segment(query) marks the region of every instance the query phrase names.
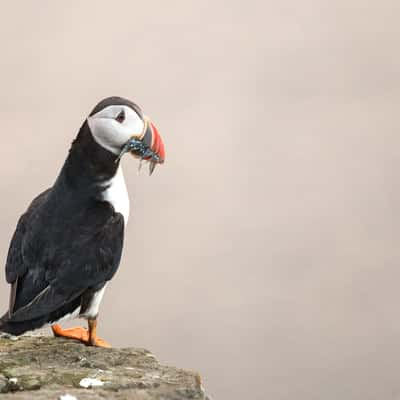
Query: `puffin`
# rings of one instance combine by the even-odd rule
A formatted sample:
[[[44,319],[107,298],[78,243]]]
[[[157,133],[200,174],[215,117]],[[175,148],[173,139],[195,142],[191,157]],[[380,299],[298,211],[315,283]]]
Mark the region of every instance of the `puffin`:
[[[50,325],[54,336],[78,340],[90,346],[110,347],[109,343],[97,336],[97,324],[99,309],[107,284],[114,276],[119,267],[123,248],[125,227],[128,221],[130,204],[121,163],[122,155],[129,153],[142,162],[148,162],[150,175],[156,166],[165,161],[165,148],[163,140],[153,122],[144,115],[140,107],[130,100],[120,97],[108,97],[97,104],[85,120],[71,146],[65,162],[52,187],[39,194],[20,218],[10,243],[5,269],[6,280],[10,285],[9,309],[0,319],[0,331],[15,336]],[[62,328],[59,322],[71,318],[82,318],[87,320],[88,327]]]

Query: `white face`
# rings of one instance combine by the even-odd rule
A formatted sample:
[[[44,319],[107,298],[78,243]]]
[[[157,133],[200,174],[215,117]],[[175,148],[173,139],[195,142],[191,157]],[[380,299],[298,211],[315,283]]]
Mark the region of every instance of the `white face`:
[[[96,142],[104,148],[115,154],[119,154],[124,144],[133,137],[137,138],[141,138],[144,128],[144,122],[136,112],[130,107],[122,105],[112,105],[103,109],[97,113],[87,118],[89,127]]]

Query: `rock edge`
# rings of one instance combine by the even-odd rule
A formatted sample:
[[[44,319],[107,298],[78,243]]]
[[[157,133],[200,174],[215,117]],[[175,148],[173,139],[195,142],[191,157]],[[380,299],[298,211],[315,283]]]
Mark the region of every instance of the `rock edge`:
[[[105,349],[86,346],[76,341],[45,336],[29,335],[15,338],[0,335],[0,398],[6,400],[36,399],[41,400],[71,399],[82,400],[90,399],[181,400],[188,399],[205,400],[209,399],[204,392],[199,374],[173,367],[161,365],[152,353],[144,349],[135,348],[113,349]]]

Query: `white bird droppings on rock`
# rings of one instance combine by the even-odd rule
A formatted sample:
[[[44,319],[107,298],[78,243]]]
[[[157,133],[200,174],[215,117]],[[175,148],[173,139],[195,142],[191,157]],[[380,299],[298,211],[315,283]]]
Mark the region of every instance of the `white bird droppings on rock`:
[[[67,394],[59,396],[58,400],[79,400],[76,397],[71,395],[67,393]]]
[[[104,384],[105,383],[100,380],[95,378],[84,378],[80,381],[79,385],[82,387],[87,388],[103,386]]]

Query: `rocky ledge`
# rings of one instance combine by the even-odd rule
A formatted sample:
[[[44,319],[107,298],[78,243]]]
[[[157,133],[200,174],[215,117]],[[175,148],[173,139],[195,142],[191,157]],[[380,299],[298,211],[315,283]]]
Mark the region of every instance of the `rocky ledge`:
[[[116,349],[107,349],[88,347],[76,341],[44,336],[23,336],[19,338],[0,336],[0,399],[5,400],[37,399],[42,400],[130,399],[135,400],[159,400],[208,399],[203,390],[199,374],[172,367],[160,365],[155,356],[146,350],[134,348]]]

